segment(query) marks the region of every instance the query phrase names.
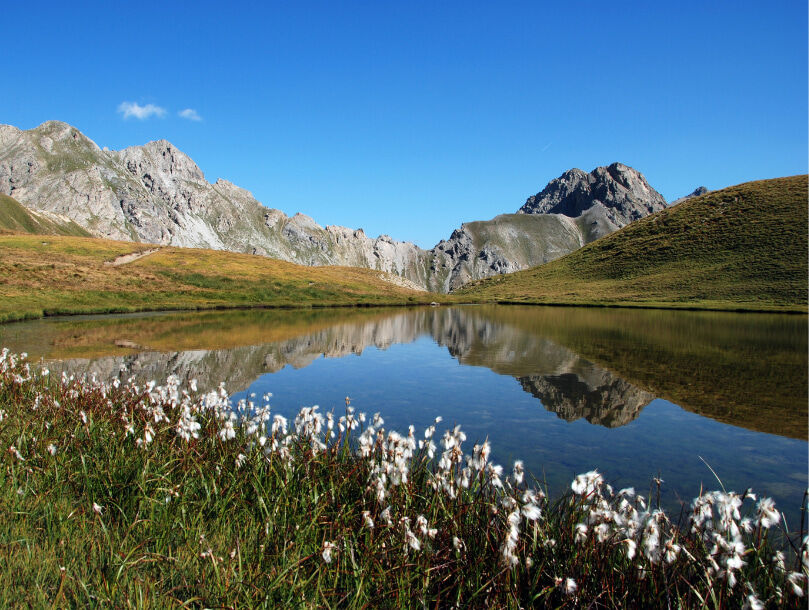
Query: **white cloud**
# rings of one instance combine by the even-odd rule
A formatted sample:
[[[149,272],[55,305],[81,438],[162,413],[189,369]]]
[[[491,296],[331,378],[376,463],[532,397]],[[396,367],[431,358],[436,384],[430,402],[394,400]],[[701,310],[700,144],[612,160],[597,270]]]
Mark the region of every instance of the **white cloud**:
[[[186,108],[178,113],[179,116],[185,119],[193,121],[202,121],[202,117],[198,114],[196,110],[190,108]]]
[[[145,120],[153,116],[160,117],[164,117],[167,111],[163,108],[150,103],[142,106],[136,102],[122,102],[118,108],[118,112],[122,114],[124,119],[132,118],[133,117],[139,120]]]

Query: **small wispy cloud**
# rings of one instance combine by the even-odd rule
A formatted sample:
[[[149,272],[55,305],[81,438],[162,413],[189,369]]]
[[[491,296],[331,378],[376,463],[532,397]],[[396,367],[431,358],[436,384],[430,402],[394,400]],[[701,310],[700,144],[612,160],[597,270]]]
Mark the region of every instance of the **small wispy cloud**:
[[[195,109],[189,108],[180,111],[178,114],[179,117],[192,121],[202,121],[202,118]]]
[[[124,101],[118,107],[118,113],[122,114],[124,119],[135,118],[139,120],[145,120],[154,116],[160,118],[166,115],[166,109],[153,104],[140,105],[136,102],[130,102]]]
[[[541,150],[541,152],[545,152],[551,145],[551,144],[549,141]]]

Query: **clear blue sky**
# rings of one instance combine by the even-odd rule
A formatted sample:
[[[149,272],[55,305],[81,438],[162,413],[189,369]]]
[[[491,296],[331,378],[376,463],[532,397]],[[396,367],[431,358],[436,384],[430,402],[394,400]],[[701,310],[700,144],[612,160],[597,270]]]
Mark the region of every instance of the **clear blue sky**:
[[[66,120],[102,146],[118,149],[163,137],[191,156],[211,182],[221,176],[253,192],[261,202],[291,214],[301,210],[320,223],[362,227],[372,236],[382,233],[430,247],[463,222],[516,211],[528,197],[571,166],[587,170],[619,160],[638,169],[670,201],[703,184],[713,189],[752,180],[807,172],[807,7],[806,0],[777,2],[436,2],[371,0],[364,2],[17,2],[4,4],[3,61],[0,121],[29,129],[48,119]],[[125,118],[124,102],[139,115]],[[150,104],[164,113],[146,116]]]

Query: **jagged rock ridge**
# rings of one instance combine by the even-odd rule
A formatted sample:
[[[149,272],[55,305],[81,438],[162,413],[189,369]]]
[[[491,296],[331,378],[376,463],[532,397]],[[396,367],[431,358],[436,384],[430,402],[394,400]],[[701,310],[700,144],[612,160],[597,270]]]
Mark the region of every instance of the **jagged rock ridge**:
[[[531,199],[515,214],[505,214],[488,221],[466,223],[431,250],[424,250],[412,243],[393,240],[389,236],[367,237],[362,229],[318,225],[313,219],[300,213],[290,217],[280,210],[264,207],[250,192],[222,179],[209,184],[199,166],[165,139],[116,151],[103,150],[73,127],[58,121],[49,121],[27,132],[8,125],[0,125],[0,193],[12,196],[30,209],[53,213],[72,220],[95,236],[165,245],[219,249],[263,255],[306,265],[342,265],[370,268],[393,274],[416,286],[440,292],[450,291],[471,280],[523,269],[553,260],[621,227],[631,221],[665,206],[664,200],[637,171],[618,163],[586,173],[571,169]]]
[[[188,157],[165,139],[116,151],[103,150],[73,127],[57,121],[50,121],[26,132],[9,125],[0,125],[0,193],[11,195],[26,206],[67,216],[98,237],[186,247],[197,247],[252,253],[308,265],[342,265],[372,268],[406,277],[421,286],[426,284],[421,262],[425,251],[411,243],[395,241],[384,235],[370,239],[363,231],[334,226],[321,227],[310,217],[300,214],[289,217],[281,211],[264,207],[250,192],[222,179],[208,183],[201,169]]]

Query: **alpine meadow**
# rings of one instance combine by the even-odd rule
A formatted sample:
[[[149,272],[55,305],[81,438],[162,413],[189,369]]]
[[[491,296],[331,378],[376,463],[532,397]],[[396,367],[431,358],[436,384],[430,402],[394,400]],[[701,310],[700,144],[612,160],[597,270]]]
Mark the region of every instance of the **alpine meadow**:
[[[61,4],[47,0],[33,11],[22,3],[6,7],[5,49],[25,49],[6,63],[7,94],[0,97],[0,534],[0,607],[51,608],[584,608],[805,609],[809,572],[809,123],[806,3],[713,5],[503,3],[216,3]]]

